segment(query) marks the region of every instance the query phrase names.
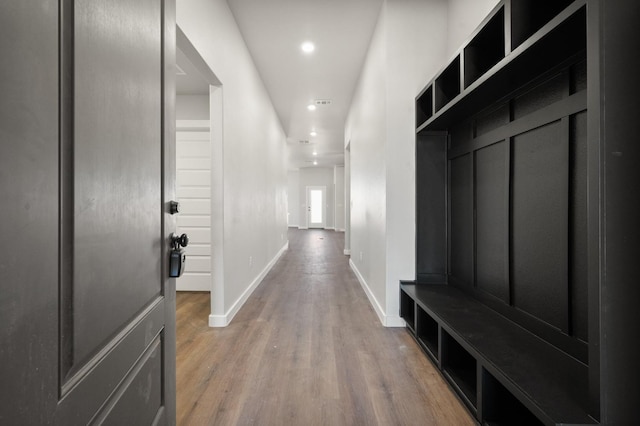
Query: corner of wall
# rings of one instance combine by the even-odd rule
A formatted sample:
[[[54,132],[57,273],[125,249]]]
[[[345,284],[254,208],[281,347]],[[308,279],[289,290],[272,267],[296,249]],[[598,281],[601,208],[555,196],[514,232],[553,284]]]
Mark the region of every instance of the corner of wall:
[[[233,319],[255,290],[261,283],[268,273],[275,265],[280,258],[289,247],[289,243],[288,240],[276,255],[266,266],[252,282],[249,286],[232,305],[228,311],[222,315],[209,314],[209,327],[225,327],[230,324]]]
[[[399,315],[399,311],[396,315],[390,315],[384,310],[371,289],[353,261],[350,258],[349,263],[351,268],[362,287],[367,297],[378,317],[382,325],[386,327],[405,327],[406,323]]]

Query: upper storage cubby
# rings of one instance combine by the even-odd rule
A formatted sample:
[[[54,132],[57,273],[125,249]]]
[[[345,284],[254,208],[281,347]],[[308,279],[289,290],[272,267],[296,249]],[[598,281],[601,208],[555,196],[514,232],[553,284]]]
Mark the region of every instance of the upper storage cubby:
[[[424,92],[419,95],[416,100],[416,127],[418,127],[430,118],[433,114],[433,86],[429,86]]]
[[[497,101],[508,96],[522,86],[537,78],[544,79],[546,73],[550,73],[574,57],[582,55],[586,49],[586,0],[559,0],[552,2],[536,2],[532,0],[502,0],[474,34],[472,38],[430,83],[416,100],[416,130],[442,131]]]
[[[513,51],[574,1],[571,0],[562,0],[546,1],[542,2],[538,0],[511,0],[511,33],[512,49]]]
[[[441,109],[458,95],[461,93],[460,82],[460,58],[458,55],[441,74],[435,79],[435,110],[437,111]]]
[[[487,71],[505,57],[505,31],[504,24],[505,20],[504,7],[501,7],[489,20],[469,43],[464,49],[464,84],[465,88],[469,86]]]

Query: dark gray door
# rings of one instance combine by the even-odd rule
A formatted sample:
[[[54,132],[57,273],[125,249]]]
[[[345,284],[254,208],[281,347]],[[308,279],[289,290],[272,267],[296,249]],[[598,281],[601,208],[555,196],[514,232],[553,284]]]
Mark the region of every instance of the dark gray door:
[[[0,11],[0,202],[2,206],[0,266],[0,424],[97,424],[138,425],[175,423],[175,282],[168,278],[169,235],[175,224],[165,206],[174,194],[173,66],[175,43],[175,16],[173,0],[31,0],[1,2]]]

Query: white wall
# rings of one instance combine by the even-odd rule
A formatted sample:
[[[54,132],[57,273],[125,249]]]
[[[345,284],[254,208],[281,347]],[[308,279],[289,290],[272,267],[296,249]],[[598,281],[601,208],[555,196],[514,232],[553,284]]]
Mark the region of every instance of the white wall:
[[[299,175],[300,175],[298,170],[289,170],[287,173],[288,206],[288,227],[300,227],[300,212]]]
[[[330,229],[334,228],[334,196],[333,169],[320,167],[299,168],[299,176],[298,197],[300,209],[299,210],[299,227],[304,228],[308,227],[306,214],[307,208],[307,197],[306,190],[307,186],[322,186],[326,187],[325,200],[326,201],[325,210],[326,217],[325,224],[325,228]]]
[[[335,208],[334,223],[336,231],[345,231],[345,166],[334,166],[334,202]]]
[[[469,27],[474,22],[478,24],[497,2],[484,0],[385,0],[351,107],[345,128],[345,144],[350,141],[351,219],[351,262],[383,324],[390,326],[403,325],[399,315],[399,279],[415,279],[415,96],[447,62],[453,52],[447,47],[453,40],[466,39],[475,26]],[[450,21],[454,23],[455,29],[448,28]],[[481,3],[486,6],[482,9],[476,4]]]
[[[287,189],[285,135],[264,86],[227,4],[225,0],[177,0],[177,23],[221,82],[223,93],[223,166],[224,234],[222,247],[224,251],[224,288],[216,294],[216,300],[212,300],[211,325],[226,325],[260,281],[286,245]]]
[[[475,30],[482,21],[497,4],[500,0],[448,0],[448,7],[447,58],[451,57],[469,38],[470,34]]]
[[[356,91],[353,98],[345,128],[345,141],[350,141],[351,191],[350,248],[352,265],[379,316],[384,316],[387,297],[386,288],[386,165],[385,157],[387,125],[386,121],[387,87],[387,27],[386,17],[388,5],[385,1],[381,9],[381,13],[365,61]]]
[[[209,103],[209,95],[176,95],[176,120],[210,120]]]

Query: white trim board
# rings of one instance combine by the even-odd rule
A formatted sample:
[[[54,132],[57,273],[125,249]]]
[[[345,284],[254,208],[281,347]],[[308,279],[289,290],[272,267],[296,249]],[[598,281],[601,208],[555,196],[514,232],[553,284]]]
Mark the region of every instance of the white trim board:
[[[176,131],[195,131],[210,130],[210,120],[176,120]]]
[[[350,258],[349,264],[355,275],[360,283],[372,306],[379,318],[383,326],[388,327],[405,327],[406,325],[405,321],[398,315],[393,316],[389,315],[386,315],[384,311],[375,297],[375,296],[366,282],[357,268],[354,262]]]
[[[289,243],[288,240],[276,255],[265,267],[238,299],[224,315],[217,315],[209,314],[209,327],[224,327],[228,326],[235,316],[246,302],[251,295],[260,284],[265,277],[277,262],[282,255],[289,247]]]
[[[212,281],[211,273],[185,272],[183,276],[180,279],[176,280],[176,291],[187,292],[211,292]],[[189,256],[187,256],[187,264],[189,261]]]

